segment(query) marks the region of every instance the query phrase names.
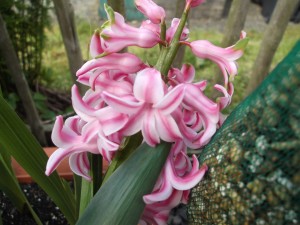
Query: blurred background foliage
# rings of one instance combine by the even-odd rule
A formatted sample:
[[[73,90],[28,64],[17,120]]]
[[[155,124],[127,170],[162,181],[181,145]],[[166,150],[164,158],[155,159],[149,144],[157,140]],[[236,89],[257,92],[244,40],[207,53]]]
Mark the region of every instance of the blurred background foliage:
[[[42,63],[42,56],[45,45],[46,36],[44,31],[46,27],[50,27],[51,23],[48,13],[50,5],[50,0],[2,0],[1,3],[0,11],[6,24],[6,26],[15,50],[19,59],[23,72],[30,88],[33,92],[37,91],[40,79],[45,76],[44,74],[46,70]],[[11,76],[8,72],[4,61],[0,56],[0,70],[1,74],[0,79],[0,84],[2,89],[3,95],[14,109],[18,111],[21,116],[23,116],[24,111]],[[40,103],[45,100],[45,95],[42,100],[41,95],[34,94],[34,100],[40,110],[39,111],[44,119],[49,118],[46,105]]]

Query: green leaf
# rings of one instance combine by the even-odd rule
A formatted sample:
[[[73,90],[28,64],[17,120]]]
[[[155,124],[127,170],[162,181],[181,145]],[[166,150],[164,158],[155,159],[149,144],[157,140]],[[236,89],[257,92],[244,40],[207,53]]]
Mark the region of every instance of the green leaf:
[[[14,158],[53,200],[65,216],[70,224],[74,224],[77,218],[75,203],[75,199],[69,185],[64,184],[56,172],[48,177],[44,174],[45,169],[48,158],[42,148],[21,120],[5,101],[1,96],[0,98],[0,143],[4,150]]]
[[[145,205],[142,198],[145,195],[151,193],[158,177],[165,163],[171,145],[168,143],[163,143],[154,148],[151,147],[144,143],[135,151],[131,155],[111,176],[103,185],[94,197],[84,213],[79,219],[77,225],[100,225],[125,225],[123,224],[133,225],[137,224],[144,209]]]
[[[110,164],[108,169],[106,173],[104,178],[103,183],[104,184],[117,168],[138,148],[142,142],[143,138],[143,137],[140,131],[138,133],[134,135],[127,138],[127,142],[125,143],[124,148],[120,147],[122,148],[118,151],[117,152],[114,158]]]
[[[92,189],[94,188],[93,183],[86,180],[82,178],[81,182],[81,192],[80,201],[79,216],[82,215],[86,208],[90,202],[94,195],[93,194],[94,190]]]
[[[241,39],[235,44],[233,48],[235,49],[233,50],[244,50],[246,47],[249,41],[249,38],[247,37],[243,39]]]
[[[9,165],[7,165],[7,160],[3,159],[6,157],[3,157],[1,153],[0,156],[0,172],[1,176],[0,183],[0,190],[4,191],[9,198],[16,207],[20,212],[24,212],[22,211],[27,208],[31,213],[33,217],[37,224],[42,225],[42,223],[31,206],[21,189],[16,178]]]

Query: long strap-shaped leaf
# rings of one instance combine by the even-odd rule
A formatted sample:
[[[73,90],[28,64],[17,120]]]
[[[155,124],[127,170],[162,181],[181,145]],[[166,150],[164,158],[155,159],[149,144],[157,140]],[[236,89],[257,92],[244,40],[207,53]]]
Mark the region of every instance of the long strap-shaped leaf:
[[[139,219],[144,209],[145,205],[143,201],[142,196],[151,192],[159,175],[168,155],[171,144],[163,143],[154,148],[149,147],[148,145],[144,143],[119,167],[103,185],[94,197],[84,213],[79,219],[77,225],[134,225],[138,224]]]
[[[12,156],[16,159],[16,160],[41,187],[53,200],[63,213],[70,224],[74,224],[76,220],[75,199],[69,186],[63,183],[56,172],[47,178],[44,173],[48,158],[39,144],[29,131],[22,121],[17,115],[9,106],[0,95],[0,142],[2,147]]]

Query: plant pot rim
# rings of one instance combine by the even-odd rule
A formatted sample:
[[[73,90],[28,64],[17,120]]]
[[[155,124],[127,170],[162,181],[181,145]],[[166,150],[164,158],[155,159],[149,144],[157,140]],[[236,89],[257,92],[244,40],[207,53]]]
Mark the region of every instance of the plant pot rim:
[[[20,184],[21,183],[30,183],[34,182],[30,175],[22,168],[14,158],[12,158],[12,167],[17,178]],[[68,157],[67,157],[60,163],[56,170],[58,172],[59,176],[69,181],[73,180],[73,173],[71,169],[70,169]],[[45,147],[43,148],[48,157],[55,151],[57,150],[57,147]],[[108,167],[108,163],[104,160],[103,161],[103,172],[105,172],[106,171]]]

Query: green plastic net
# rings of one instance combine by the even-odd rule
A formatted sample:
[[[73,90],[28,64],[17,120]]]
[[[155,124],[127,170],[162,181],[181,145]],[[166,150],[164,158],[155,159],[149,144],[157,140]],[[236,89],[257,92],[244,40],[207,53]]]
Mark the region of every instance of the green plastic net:
[[[256,224],[260,225],[267,224],[300,224],[300,40],[289,54],[264,81],[259,88],[234,110],[217,133],[198,157],[201,164],[206,163],[209,169],[204,179],[192,190],[188,207],[188,224],[206,225],[223,224]]]

